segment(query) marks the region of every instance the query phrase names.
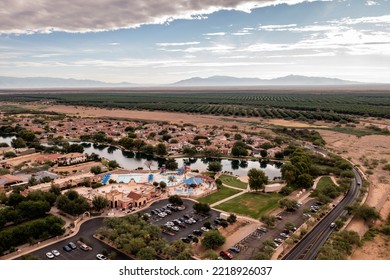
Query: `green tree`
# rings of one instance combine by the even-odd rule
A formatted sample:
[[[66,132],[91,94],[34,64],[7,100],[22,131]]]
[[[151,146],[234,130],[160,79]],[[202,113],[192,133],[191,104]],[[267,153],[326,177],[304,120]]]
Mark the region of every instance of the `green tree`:
[[[166,169],[171,170],[176,170],[178,169],[178,165],[177,161],[173,158],[168,158],[165,163],[166,167]]]
[[[306,173],[299,175],[296,182],[297,186],[301,187],[305,189],[308,189],[312,187],[314,182],[312,176]]]
[[[110,170],[116,169],[116,168],[120,167],[120,166],[116,160],[111,160],[108,162],[108,166]]]
[[[156,147],[156,154],[160,156],[166,155],[167,154],[167,150],[165,144],[161,143],[159,143]]]
[[[25,141],[22,138],[18,137],[16,138],[11,141],[11,146],[16,149],[19,148],[25,148],[27,146]]]
[[[182,204],[183,206],[183,201],[180,196],[176,195],[171,196],[169,198],[169,202],[172,204],[181,206]]]
[[[210,249],[208,250],[203,254],[202,258],[208,260],[218,260],[219,256],[218,255],[214,250]]]
[[[238,141],[233,145],[232,150],[231,152],[233,156],[238,157],[244,156],[248,156],[248,152],[247,149],[251,148],[244,143],[240,141]]]
[[[100,166],[92,166],[90,170],[91,172],[92,173],[96,175],[101,173],[102,171]]]
[[[57,208],[65,213],[66,213],[73,216],[77,216],[82,214],[88,210],[89,210],[90,206],[87,200],[83,197],[79,195],[76,191],[71,190],[60,196],[57,199],[56,204]]]
[[[267,215],[263,215],[260,220],[262,222],[268,226],[270,227],[274,227],[276,223],[276,218],[275,216]]]
[[[288,211],[295,211],[297,208],[297,201],[292,199],[286,198],[279,200],[279,206],[282,208],[286,209]]]
[[[109,201],[104,197],[100,195],[97,195],[96,197],[95,195],[92,201],[92,205],[95,210],[99,212],[105,208],[109,205]]]
[[[155,249],[151,247],[147,246],[147,247],[142,248],[138,251],[137,256],[136,254],[137,259],[142,260],[153,260],[155,259],[157,254]]]
[[[227,222],[231,224],[235,223],[237,220],[237,216],[234,214],[230,214],[228,218],[227,217]]]
[[[268,183],[268,178],[262,170],[258,170],[258,169],[253,168],[248,171],[248,175],[249,181],[248,179],[250,189],[256,191],[258,191],[264,189],[266,184]]]
[[[202,245],[207,249],[215,249],[221,246],[225,243],[226,239],[220,232],[216,230],[211,230],[213,231],[206,232],[201,242]]]
[[[153,155],[155,151],[155,147],[154,149],[153,145],[148,144],[144,146],[143,146],[141,150],[142,153],[149,155]]]
[[[164,192],[167,186],[167,184],[163,181],[162,180],[159,184],[160,187]]]
[[[261,150],[260,153],[261,157],[265,158],[269,155],[268,154],[267,150]]]
[[[353,213],[355,216],[355,217],[363,219],[367,224],[371,224],[372,223],[378,219],[380,219],[380,216],[378,211],[374,208],[366,205],[364,205],[357,207],[353,212]]]
[[[222,164],[218,161],[211,161],[210,163],[209,161],[208,167],[208,171],[213,172],[220,172],[222,169]]]
[[[210,207],[207,203],[196,203],[193,205],[193,209],[198,213],[202,213],[206,214],[210,212],[211,208]]]
[[[234,136],[234,140],[239,140],[237,141],[242,140],[242,138],[241,134],[235,134]]]

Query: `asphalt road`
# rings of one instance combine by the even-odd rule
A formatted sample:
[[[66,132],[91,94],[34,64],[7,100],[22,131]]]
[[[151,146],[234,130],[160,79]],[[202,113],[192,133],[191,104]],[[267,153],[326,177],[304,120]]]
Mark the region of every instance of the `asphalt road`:
[[[33,252],[30,254],[43,260],[48,259],[45,254],[54,250],[58,250],[61,255],[52,260],[92,260],[96,259],[96,254],[100,253],[104,249],[109,252],[116,252],[117,256],[116,259],[121,260],[128,260],[129,258],[125,255],[96,239],[92,236],[96,231],[103,226],[103,221],[104,217],[97,218],[87,221],[82,224],[78,233],[74,236],[58,242]],[[180,231],[173,235],[163,234],[161,236],[169,242],[180,239],[181,237],[185,237],[195,229],[200,229],[203,225],[204,222],[209,221],[213,223],[213,220],[219,216],[220,212],[212,210],[207,218],[199,216],[200,220],[195,224],[191,225],[186,225],[186,228],[180,228]],[[164,218],[160,218],[156,216],[151,217],[149,221],[153,224],[160,225],[177,218],[181,217],[186,214],[188,215],[195,216],[193,209],[194,202],[189,200],[183,200],[186,209],[182,211],[174,212]],[[168,200],[162,200],[157,202],[156,202],[149,207],[141,211],[141,214],[146,212],[150,213],[154,209],[164,207],[168,202]],[[89,251],[84,251],[79,248],[79,244],[76,242],[82,237],[93,249]],[[78,248],[69,252],[63,251],[63,246],[67,245],[70,241],[78,245]]]
[[[341,216],[346,214],[345,206],[350,205],[356,200],[360,193],[360,186],[363,184],[361,176],[357,170],[353,169],[355,176],[355,180],[354,180],[350,189],[342,201],[331,211],[293,248],[283,259],[288,260],[295,260],[299,259],[310,260],[315,259],[320,249],[324,244],[329,237],[333,230],[330,226],[331,223],[337,220]]]

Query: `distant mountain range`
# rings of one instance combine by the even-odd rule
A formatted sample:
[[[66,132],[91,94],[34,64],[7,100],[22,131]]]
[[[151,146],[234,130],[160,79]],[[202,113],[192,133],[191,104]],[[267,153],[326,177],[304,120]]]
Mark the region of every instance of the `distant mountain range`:
[[[38,77],[32,77],[20,78],[12,77],[0,76],[0,88],[6,89],[27,88],[82,88],[105,87],[133,87],[137,85],[128,83],[109,83],[93,80],[88,80],[68,79],[60,78]]]
[[[206,78],[195,77],[190,79],[182,80],[172,84],[158,85],[144,85],[122,82],[124,83],[110,83],[92,80],[83,80],[58,78],[38,77],[21,78],[0,76],[0,89],[11,89],[42,88],[118,88],[141,87],[223,87],[246,86],[298,86],[345,85],[361,84],[359,82],[349,81],[334,78],[312,77],[293,75],[272,79],[246,78],[241,78],[226,76],[214,76]]]
[[[214,76],[207,78],[201,78],[197,77],[184,80],[172,84],[172,86],[185,87],[208,86],[212,87],[213,86],[271,86],[306,85],[342,85],[359,84],[359,82],[347,81],[339,79],[333,78],[316,77],[312,77],[293,75],[272,79],[246,78],[240,78],[225,76]]]

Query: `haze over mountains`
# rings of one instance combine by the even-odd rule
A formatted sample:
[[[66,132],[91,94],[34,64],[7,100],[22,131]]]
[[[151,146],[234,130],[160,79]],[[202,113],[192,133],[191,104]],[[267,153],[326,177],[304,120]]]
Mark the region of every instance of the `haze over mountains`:
[[[316,86],[339,85],[345,85],[362,84],[358,82],[349,81],[333,78],[300,76],[296,75],[291,75],[273,79],[245,78],[241,78],[226,76],[214,76],[206,78],[195,77],[170,84],[154,85],[144,85],[124,82],[122,83],[110,83],[92,80],[85,80],[43,77],[31,77],[21,78],[0,76],[0,88],[5,89],[47,88],[116,88],[139,87],[224,87],[247,86]]]

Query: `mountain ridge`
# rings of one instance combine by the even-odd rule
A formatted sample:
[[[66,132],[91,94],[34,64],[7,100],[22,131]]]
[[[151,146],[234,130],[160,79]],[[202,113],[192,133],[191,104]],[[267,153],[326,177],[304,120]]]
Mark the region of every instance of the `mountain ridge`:
[[[270,79],[250,78],[241,78],[230,76],[213,76],[205,78],[197,77],[193,77],[188,79],[180,80],[174,83],[157,85],[144,85],[126,82],[116,83],[103,82],[95,80],[66,78],[36,77],[26,77],[22,78],[16,77],[0,76],[0,89],[15,89],[38,88],[118,88],[143,87],[222,87],[245,86],[305,86],[348,85],[364,84],[360,82],[350,81],[335,78],[319,77],[312,77],[296,75],[289,75],[287,76]]]

